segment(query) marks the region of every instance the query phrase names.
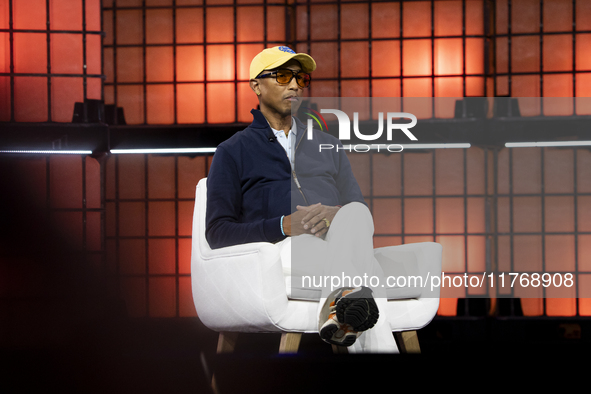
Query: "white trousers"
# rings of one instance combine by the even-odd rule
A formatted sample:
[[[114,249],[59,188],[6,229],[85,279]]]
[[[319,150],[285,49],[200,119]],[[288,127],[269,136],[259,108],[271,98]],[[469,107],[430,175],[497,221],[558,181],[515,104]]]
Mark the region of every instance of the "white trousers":
[[[364,204],[353,202],[342,207],[334,218],[324,239],[308,234],[289,238],[277,244],[282,250],[281,256],[291,256],[291,261],[282,260],[284,273],[296,277],[306,276],[316,278],[312,282],[316,286],[321,286],[322,290],[318,311],[318,317],[330,293],[340,287],[356,287],[361,284],[371,288],[380,313],[378,321],[372,329],[365,331],[349,349],[350,353],[366,352],[373,353],[399,353],[386,314],[386,305],[387,301],[384,289],[381,285],[385,283],[383,270],[374,256],[373,239],[374,228],[371,213]],[[291,248],[291,253],[285,253],[284,248]],[[379,285],[374,287],[371,283]]]

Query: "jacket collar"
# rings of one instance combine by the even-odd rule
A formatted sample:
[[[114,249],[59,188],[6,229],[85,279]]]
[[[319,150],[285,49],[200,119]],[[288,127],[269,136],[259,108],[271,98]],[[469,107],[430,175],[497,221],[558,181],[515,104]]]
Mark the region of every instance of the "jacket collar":
[[[275,137],[274,133],[271,128],[268,122],[260,110],[252,109],[251,113],[253,116],[253,121],[251,125],[252,128],[267,130],[266,134],[269,139],[274,139]],[[294,117],[297,129],[297,134],[296,139],[298,142],[302,139],[304,135],[306,130],[304,124],[296,117]]]
[[[270,129],[269,123],[268,122],[260,110],[255,109],[251,109],[251,113],[253,116],[253,121],[251,125],[251,127],[261,129],[265,129],[269,128]]]
[[[272,142],[276,138],[268,122],[260,110],[252,109],[251,113],[253,116],[253,121],[250,127],[256,129],[258,129],[265,133],[266,137]]]
[[[304,135],[307,134],[306,125],[305,127],[303,123],[300,119],[296,117],[294,117],[297,129],[298,130],[296,138],[296,144],[298,144],[299,143],[301,139],[305,138]]]

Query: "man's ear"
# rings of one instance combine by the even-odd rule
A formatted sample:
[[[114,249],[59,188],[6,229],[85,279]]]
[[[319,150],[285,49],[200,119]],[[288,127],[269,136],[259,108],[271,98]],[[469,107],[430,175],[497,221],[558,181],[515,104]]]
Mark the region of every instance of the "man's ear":
[[[259,81],[255,79],[251,79],[249,83],[251,88],[255,93],[258,97],[261,93],[259,83]]]

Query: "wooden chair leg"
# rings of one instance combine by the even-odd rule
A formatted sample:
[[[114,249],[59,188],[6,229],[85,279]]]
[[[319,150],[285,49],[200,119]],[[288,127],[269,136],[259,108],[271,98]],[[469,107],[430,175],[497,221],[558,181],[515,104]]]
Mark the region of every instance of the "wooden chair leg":
[[[220,332],[218,337],[217,354],[226,353],[232,353],[234,350],[237,341],[238,333],[236,332]]]
[[[279,348],[279,353],[297,353],[299,346],[302,334],[301,333],[285,332],[281,335],[280,347]]]
[[[217,354],[228,353],[233,353],[237,341],[238,333],[236,332],[220,332],[218,338],[217,350],[216,352]],[[219,390],[216,383],[215,374],[213,374],[211,384],[212,390],[214,394],[218,394]]]
[[[332,344],[334,345],[331,345],[333,353],[334,354],[348,354],[348,348],[345,346],[339,346]]]
[[[421,353],[418,337],[416,331],[405,331],[403,332],[398,332],[394,333],[395,337],[400,349],[401,353],[407,353],[411,354],[414,353],[416,354]]]

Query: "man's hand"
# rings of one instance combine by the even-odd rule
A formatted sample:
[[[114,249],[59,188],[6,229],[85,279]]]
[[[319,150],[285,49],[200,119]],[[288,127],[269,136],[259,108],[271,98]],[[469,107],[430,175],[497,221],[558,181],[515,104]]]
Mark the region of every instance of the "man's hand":
[[[328,227],[332,222],[340,208],[335,206],[326,206],[319,203],[307,207],[303,206],[297,206],[297,212],[306,212],[301,222],[303,226],[304,230],[306,230],[310,233],[318,237],[323,237],[329,229]]]
[[[283,223],[284,231],[287,236],[294,236],[308,233],[322,238],[328,230],[327,223],[322,219],[327,219],[330,224],[340,208],[336,207],[321,205],[321,202],[310,206],[296,206],[297,210],[291,215],[285,217]]]
[[[284,217],[283,222],[283,230],[286,236],[295,236],[300,235],[305,233],[309,233],[309,230],[304,229],[302,222],[303,217],[305,216],[305,212],[301,211],[297,211],[292,214]]]

